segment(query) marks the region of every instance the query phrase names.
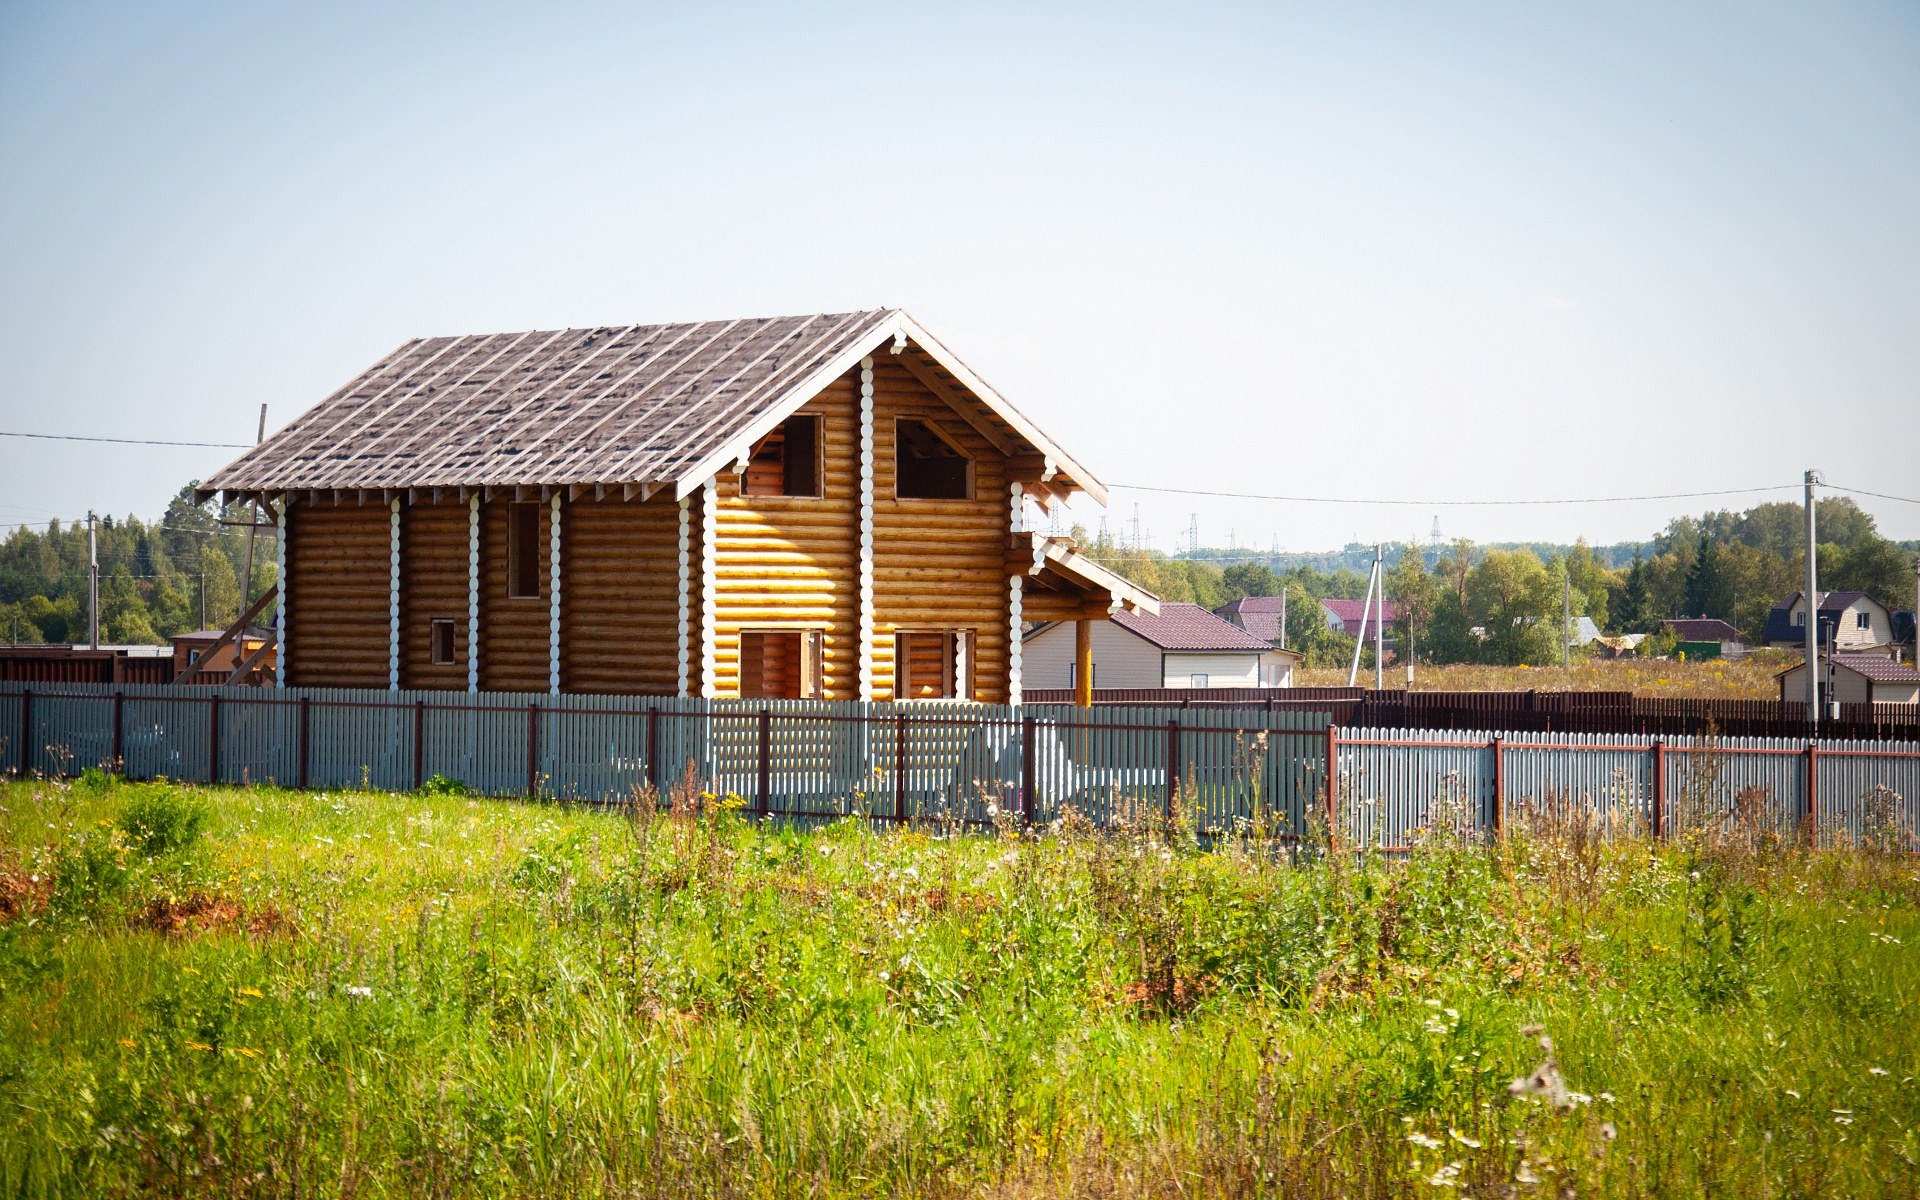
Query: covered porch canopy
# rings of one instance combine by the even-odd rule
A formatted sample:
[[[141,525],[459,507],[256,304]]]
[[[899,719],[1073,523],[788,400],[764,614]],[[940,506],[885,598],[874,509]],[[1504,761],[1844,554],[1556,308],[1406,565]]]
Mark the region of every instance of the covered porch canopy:
[[[1018,532],[1010,535],[1007,565],[1009,575],[1021,581],[1023,621],[1075,623],[1075,704],[1090,708],[1092,700],[1093,621],[1109,619],[1113,613],[1123,610],[1157,616],[1160,610],[1159,597],[1079,552],[1072,539],[1035,532]]]

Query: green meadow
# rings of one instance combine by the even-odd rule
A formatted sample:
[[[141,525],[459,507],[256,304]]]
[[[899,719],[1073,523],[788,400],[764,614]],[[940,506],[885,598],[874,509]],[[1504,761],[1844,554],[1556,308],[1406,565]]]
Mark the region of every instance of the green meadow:
[[[1513,822],[1499,845],[1469,844],[1436,827],[1404,860],[1336,856],[1256,827],[1204,846],[1176,818],[1097,832],[1071,821],[1042,830],[874,829],[851,819],[807,831],[743,821],[734,803],[692,792],[600,810],[473,799],[446,783],[415,795],[127,784],[94,772],[82,781],[0,785],[0,1196],[601,1196],[1916,1196],[1920,1185],[1920,869],[1898,837],[1847,851],[1808,853],[1753,829],[1704,819],[1671,845],[1606,839],[1577,810]]]

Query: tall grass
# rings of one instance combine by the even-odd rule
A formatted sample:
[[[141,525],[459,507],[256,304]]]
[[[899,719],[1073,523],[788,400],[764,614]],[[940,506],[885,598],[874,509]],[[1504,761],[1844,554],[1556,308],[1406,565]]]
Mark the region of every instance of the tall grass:
[[[1009,824],[990,836],[755,825],[692,785],[603,812],[427,795],[34,783],[0,787],[0,1193],[8,1196],[1057,1195],[1913,1195],[1920,1148],[1917,867],[1898,853],[1823,853],[1702,828],[1665,847],[1597,835],[1575,814],[1544,806],[1495,847],[1469,843],[1440,822],[1404,861],[1287,854],[1254,831],[1203,851],[1190,831],[1146,816],[1103,834],[1072,821],[1032,835]]]

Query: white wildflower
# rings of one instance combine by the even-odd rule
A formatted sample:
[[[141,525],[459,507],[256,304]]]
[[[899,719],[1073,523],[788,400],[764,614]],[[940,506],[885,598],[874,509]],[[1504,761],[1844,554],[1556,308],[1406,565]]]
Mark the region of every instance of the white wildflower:
[[[367,986],[351,985],[345,988],[345,994],[349,997],[355,999],[370,999],[373,995],[373,989]]]
[[[1418,1132],[1407,1134],[1407,1141],[1424,1149],[1431,1150],[1438,1150],[1444,1145],[1441,1141],[1426,1134]]]

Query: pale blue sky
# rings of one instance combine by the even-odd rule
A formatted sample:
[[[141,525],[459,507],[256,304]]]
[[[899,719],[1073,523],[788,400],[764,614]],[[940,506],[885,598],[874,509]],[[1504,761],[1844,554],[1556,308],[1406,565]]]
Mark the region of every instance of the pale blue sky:
[[[1180,6],[327,6],[29,4],[0,0],[0,429],[241,441],[264,400],[276,428],[409,336],[904,305],[1108,482],[1347,497],[1556,497],[1793,484],[1808,465],[1855,487],[1920,495],[1920,5],[1885,4]],[[221,466],[228,453],[0,441],[0,524],[97,509],[153,514],[180,483]],[[1114,519],[1138,502],[1162,549],[1197,509],[1204,541],[1307,548],[1426,535],[1436,510],[1192,501],[1115,490]],[[1702,500],[1602,507],[1440,510],[1443,531],[1483,540],[1641,537]],[[1920,506],[1865,499],[1890,535],[1920,537]]]

